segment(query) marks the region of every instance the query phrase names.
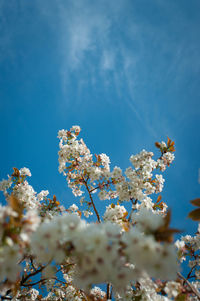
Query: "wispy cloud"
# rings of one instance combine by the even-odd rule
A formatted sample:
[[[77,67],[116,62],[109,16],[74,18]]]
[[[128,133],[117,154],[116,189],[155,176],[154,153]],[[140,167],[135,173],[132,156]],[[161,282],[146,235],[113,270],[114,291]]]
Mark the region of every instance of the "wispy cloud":
[[[61,21],[61,29],[60,34],[62,42],[62,72],[68,80],[70,72],[74,72],[75,76],[77,75],[82,86],[84,81],[87,85],[95,83],[101,78],[102,89],[110,83],[110,88],[118,91],[118,97],[127,103],[136,115],[138,119],[142,119],[151,133],[151,135],[158,123],[153,122],[162,116],[163,120],[163,129],[167,122],[164,118],[163,110],[166,105],[162,106],[162,99],[161,95],[157,95],[159,90],[170,89],[177,89],[184,83],[186,74],[193,74],[199,72],[198,59],[198,52],[200,45],[195,42],[195,33],[190,34],[195,23],[189,23],[190,29],[186,28],[186,24],[188,25],[182,12],[178,9],[177,4],[171,5],[164,4],[164,1],[156,1],[154,5],[154,9],[165,21],[156,21],[145,14],[138,17],[137,12],[138,7],[130,1],[109,1],[111,2],[103,1],[99,2],[85,1],[67,2],[67,4],[63,1],[60,6],[59,17]],[[153,105],[155,108],[150,116],[148,111]],[[124,90],[128,91],[130,94],[124,97]],[[173,100],[168,99],[169,106],[173,104]],[[175,110],[179,110],[179,103]],[[176,118],[174,117],[171,109],[172,118]]]
[[[103,53],[103,54],[101,62],[101,66],[103,70],[113,70],[115,67],[115,54],[111,51],[106,51],[106,49]]]
[[[62,81],[63,89],[67,93],[72,78],[77,81],[77,93],[81,94],[81,90],[85,87],[89,88],[97,84],[103,90],[107,91],[109,99],[111,92],[115,91],[115,100],[125,103],[140,122],[144,124],[151,135],[157,135],[157,120],[161,120],[159,129],[170,131],[170,118],[178,120],[184,115],[183,111],[178,117],[176,112],[181,111],[181,102],[174,103],[172,93],[178,93],[182,86],[190,85],[191,89],[194,82],[188,84],[188,78],[199,75],[200,65],[199,58],[200,44],[198,40],[198,19],[188,19],[178,2],[168,3],[158,0],[148,5],[152,10],[152,14],[148,13],[148,7],[143,7],[141,2],[125,0],[98,1],[84,0],[71,1],[57,0],[52,2],[36,0],[33,4],[41,18],[45,20],[56,37],[59,47],[58,56],[60,60],[60,76]],[[4,31],[0,43],[8,52],[12,50],[12,39],[16,32],[25,27],[26,18],[14,27]],[[30,8],[25,0],[22,0],[18,6],[12,2],[8,9],[15,18],[17,13],[25,12]],[[8,22],[5,17],[1,20],[5,30]],[[0,0],[0,7],[3,8],[7,0]],[[188,111],[192,113],[192,109],[188,107]],[[164,114],[166,109],[169,115]],[[170,111],[170,107],[175,108]]]

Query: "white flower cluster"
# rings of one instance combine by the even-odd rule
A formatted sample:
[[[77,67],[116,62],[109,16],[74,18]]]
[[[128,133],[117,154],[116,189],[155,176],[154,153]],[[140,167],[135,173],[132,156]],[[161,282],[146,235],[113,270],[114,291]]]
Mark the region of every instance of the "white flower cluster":
[[[139,154],[135,155],[132,155],[130,158],[131,163],[132,163],[136,170],[142,169],[142,171],[145,175],[146,172],[146,177],[149,178],[153,169],[156,168],[157,162],[152,159],[153,153],[151,152],[147,152],[146,150],[142,150]]]
[[[36,209],[39,205],[39,202],[36,197],[36,193],[31,185],[29,185],[27,181],[23,181],[25,182],[16,185],[13,190],[13,193],[17,199],[21,201],[24,206],[28,209],[28,208],[32,209]]]
[[[125,208],[124,206],[111,204],[112,205],[106,206],[106,210],[103,217],[104,221],[110,221],[117,224],[121,226],[123,226],[124,222],[124,219],[128,213]]]
[[[22,176],[26,176],[31,177],[31,173],[29,169],[25,167],[23,169],[22,167],[19,171],[20,175]]]
[[[82,301],[83,299],[82,297],[77,294],[77,290],[71,285],[67,285],[65,289],[64,289],[58,287],[54,289],[50,292],[48,294],[45,298],[42,298],[42,301],[58,301],[62,300],[69,301],[73,300],[74,301]]]
[[[95,286],[95,287],[91,289],[90,294],[90,296],[94,299],[92,300],[96,301],[100,300],[105,299],[106,295],[104,291],[102,291],[99,287]]]
[[[163,175],[156,174],[154,178],[153,171],[158,168],[165,170],[160,165],[169,165],[173,160],[174,156],[169,152],[164,152],[158,162],[152,159],[154,153],[143,150],[139,154],[130,156],[130,160],[134,167],[128,167],[125,172],[126,177],[122,175],[122,171],[119,167],[115,167],[111,173],[110,168],[110,159],[104,154],[96,155],[96,162],[93,161],[93,157],[89,150],[82,139],[78,140],[78,136],[81,128],[76,126],[67,131],[63,130],[59,131],[58,136],[60,140],[59,163],[59,171],[63,173],[67,178],[68,184],[75,196],[81,196],[84,191],[84,187],[91,192],[95,193],[99,189],[98,197],[101,200],[111,199],[119,197],[119,201],[124,201],[137,200],[138,204],[136,206],[151,208],[153,211],[153,204],[149,194],[158,193],[162,191],[164,183]],[[163,208],[160,212],[165,212],[166,208],[163,203]],[[166,144],[161,143],[166,149]]]
[[[119,255],[120,241],[120,228],[113,224],[109,223],[103,224],[92,224],[88,225],[85,229],[83,229],[80,237],[74,241],[74,245],[76,250],[78,264],[74,280],[74,284],[80,288],[87,290],[94,283],[98,283],[111,282],[116,290],[119,291],[123,290],[129,282],[131,280],[136,280],[138,274],[137,270],[135,270],[127,265],[124,257]]]
[[[7,279],[12,282],[16,281],[21,269],[19,262],[22,258],[26,250],[22,248],[24,244],[29,243],[30,239],[30,235],[36,230],[40,222],[40,218],[36,210],[29,210],[24,214],[22,223],[20,223],[19,218],[19,213],[9,206],[0,206],[0,281]],[[16,224],[16,229],[12,228]]]
[[[41,219],[36,210],[29,210],[24,214],[23,221],[23,227],[21,231],[20,236],[21,240],[27,243],[31,242],[30,241],[30,237],[33,232],[36,231],[36,230],[39,225],[41,221]]]
[[[129,157],[131,162],[136,169],[132,169],[132,167],[127,168],[125,173],[128,179],[128,182],[124,179],[116,184],[116,189],[118,193],[120,201],[127,201],[131,199],[138,200],[142,202],[146,197],[148,195],[162,191],[164,180],[162,175],[156,175],[154,181],[152,181],[153,174],[153,170],[157,167],[157,162],[152,159],[153,153],[143,150],[142,152],[134,156]]]
[[[12,282],[16,281],[18,276],[18,273],[20,273],[21,269],[20,265],[18,263],[21,258],[20,250],[18,245],[13,243],[12,240],[9,240],[9,245],[0,246],[0,281],[7,279]]]
[[[32,209],[36,209],[39,207],[40,201],[41,201],[50,193],[46,190],[47,191],[42,191],[37,195],[32,186],[30,185],[29,184],[27,180],[25,180],[27,176],[31,178],[31,173],[29,169],[25,167],[19,170],[19,176],[24,180],[22,180],[15,184],[14,188],[10,187],[14,184],[12,177],[8,176],[8,180],[2,180],[0,183],[0,191],[4,192],[5,197],[9,197],[10,193],[8,192],[9,188],[13,194],[22,204],[25,208],[29,210]]]
[[[10,187],[12,184],[12,180],[10,176],[8,179],[8,180],[3,179],[0,183],[0,191],[3,191],[5,195],[7,195],[7,191]]]
[[[79,196],[84,192],[80,189],[80,185],[83,175],[83,171],[87,169],[92,175],[93,170],[94,172],[95,167],[93,168],[92,156],[89,150],[84,143],[82,139],[80,141],[76,140],[77,137],[76,132],[77,134],[76,128],[72,127],[71,132],[63,130],[59,131],[58,136],[60,140],[59,147],[60,147],[59,156],[59,172],[67,176],[68,184],[72,189],[74,195]],[[71,164],[70,168],[67,171],[66,164],[67,163]],[[72,181],[76,178],[76,182]]]
[[[176,274],[178,269],[177,262],[176,253],[175,249],[173,245],[167,243],[163,244],[158,243],[154,238],[153,235],[143,235],[137,228],[133,228],[128,232],[124,233],[123,238],[123,242],[125,246],[124,252],[127,257],[129,262],[134,263],[139,270],[145,271],[152,277],[164,279],[176,279]]]
[[[153,153],[145,150],[136,155],[131,155],[130,160],[133,166],[126,168],[124,175],[120,168],[116,167],[110,172],[110,158],[103,153],[93,156],[82,139],[78,139],[80,131],[80,126],[73,126],[69,131],[63,130],[59,131],[58,136],[60,140],[59,161],[59,171],[65,175],[69,186],[75,196],[85,195],[80,200],[83,211],[74,203],[67,209],[59,203],[55,195],[50,200],[48,190],[43,190],[37,194],[26,178],[31,176],[30,170],[25,167],[20,169],[14,168],[14,173],[0,183],[0,188],[4,193],[9,206],[0,206],[0,295],[15,301],[53,301],[110,300],[114,298],[118,301],[128,300],[155,301],[164,301],[181,300],[196,301],[198,296],[200,273],[200,227],[194,237],[187,235],[173,245],[172,236],[178,230],[169,228],[170,213],[166,213],[167,205],[161,201],[161,194],[155,202],[149,195],[162,192],[164,180],[161,174],[174,159],[174,143],[168,138],[167,145],[163,142],[155,144],[161,150],[161,156],[157,161],[153,160]],[[177,279],[179,268],[177,258],[181,262],[189,256],[189,266],[191,270],[186,279]],[[98,212],[101,202],[96,203],[96,191],[100,200],[108,200],[117,198],[117,204],[112,203],[107,205],[102,221]],[[81,216],[89,217],[92,213],[96,215],[97,222],[87,223]],[[94,285],[106,283],[107,291],[103,291]],[[47,296],[40,296],[40,287],[45,287],[47,292]],[[191,279],[195,278],[190,287],[187,282]],[[128,212],[126,208],[131,207],[132,211]],[[35,284],[37,289],[32,288]]]
[[[180,262],[182,262],[186,260],[186,256],[190,255],[189,266],[192,270],[195,270],[195,274],[198,280],[200,277],[200,232],[200,225],[199,223],[198,230],[194,236],[188,235],[181,237],[181,239],[176,241],[175,244],[175,245],[178,249],[179,258]],[[190,254],[188,253],[188,249],[192,250],[192,254]],[[191,255],[193,255],[193,259],[192,257]]]
[[[54,260],[58,263],[60,263],[64,260],[65,256],[65,249],[61,247],[64,243],[71,242],[78,234],[80,230],[85,224],[85,222],[81,220],[76,214],[70,214],[66,213],[61,216],[56,216],[52,218],[52,220],[47,219],[38,227],[36,232],[34,232],[31,238],[31,246],[33,254],[37,256],[37,261],[40,263],[47,263]]]
[[[17,293],[12,300],[15,301],[25,300],[28,301],[36,301],[40,299],[38,299],[39,293],[39,291],[33,288],[27,289],[26,288],[22,289],[19,293],[18,291]]]
[[[137,227],[141,230],[139,231],[148,232],[146,233],[152,232],[159,228],[159,227],[163,225],[164,221],[162,216],[157,214],[155,211],[149,210],[146,208],[141,208],[141,209],[137,211],[138,212],[132,214],[132,220],[137,223]]]
[[[166,297],[161,295],[157,293],[158,286],[152,281],[148,275],[144,273],[142,277],[139,280],[140,286],[140,290],[139,290],[137,295],[139,296],[141,301],[172,301]]]
[[[44,200],[47,196],[49,193],[49,191],[47,190],[43,190],[37,195],[37,199],[40,201]]]
[[[42,223],[33,234],[31,238],[31,248],[34,255],[39,263],[47,263],[53,260],[59,264],[64,260],[66,252],[73,248],[73,256],[75,256],[77,265],[75,276],[73,281],[76,286],[83,289],[87,289],[94,283],[111,282],[117,291],[121,291],[127,286],[129,282],[137,279],[141,272],[146,271],[150,276],[165,279],[175,279],[177,270],[176,255],[174,247],[170,244],[166,243],[163,245],[155,241],[153,235],[146,235],[137,228],[133,228],[128,232],[121,234],[120,228],[116,225],[108,222],[103,224],[87,224],[76,215],[67,213],[62,216],[55,217]],[[155,217],[160,220],[153,223],[153,229],[161,224],[159,215]],[[148,212],[145,213],[148,221]],[[130,263],[136,267],[134,269]],[[121,243],[123,247],[121,250]]]
[[[4,225],[6,221],[7,218],[10,217],[15,217],[17,216],[17,212],[16,212],[9,206],[2,206],[0,203],[0,240],[2,243],[2,237],[4,230]]]
[[[181,291],[181,287],[180,283],[178,283],[174,281],[168,281],[165,287],[165,289],[164,289],[169,299],[170,298],[176,298]]]
[[[167,152],[163,154],[162,158],[157,160],[157,165],[158,163],[157,167],[160,168],[161,171],[165,171],[166,167],[167,166],[168,166],[173,162],[175,158],[174,154],[171,153],[171,152]]]

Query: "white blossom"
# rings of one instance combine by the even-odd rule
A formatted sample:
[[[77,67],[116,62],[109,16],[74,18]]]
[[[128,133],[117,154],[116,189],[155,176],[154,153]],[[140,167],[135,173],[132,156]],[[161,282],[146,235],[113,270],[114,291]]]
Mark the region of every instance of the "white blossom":
[[[27,176],[31,177],[31,173],[29,169],[25,167],[23,169],[22,167],[19,171],[21,176]]]

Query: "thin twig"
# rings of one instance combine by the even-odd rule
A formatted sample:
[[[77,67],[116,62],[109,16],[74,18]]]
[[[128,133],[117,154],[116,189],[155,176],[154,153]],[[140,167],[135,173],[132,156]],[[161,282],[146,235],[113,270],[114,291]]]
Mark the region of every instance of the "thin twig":
[[[107,296],[106,294],[107,300],[110,299],[110,283],[108,283],[107,286]]]
[[[46,266],[42,266],[42,267],[35,271],[31,273],[24,277],[22,277],[22,279],[20,283],[20,285],[23,285],[24,287],[24,283],[31,277],[34,276],[42,271],[45,267]]]
[[[92,205],[97,217],[99,223],[101,223],[101,220],[98,212],[95,206],[93,199],[91,195],[91,193],[88,186],[86,181],[84,181],[85,186],[89,194],[89,195],[91,202]]]
[[[45,279],[41,279],[38,281],[27,284],[22,284],[22,286],[26,287],[30,287],[31,285],[31,287],[35,285],[43,282],[47,280],[49,278],[43,278]]]
[[[8,290],[11,292],[8,292],[7,291],[6,295],[0,297],[2,301],[3,300],[10,300],[13,298],[10,296],[8,296],[8,293],[12,292],[11,291],[12,290]]]
[[[200,292],[186,279],[182,274],[178,272],[179,273],[177,273],[180,278],[184,280],[184,281],[188,286],[191,290],[198,298],[200,301]]]
[[[107,183],[101,184],[97,186],[90,190],[90,193],[100,188],[101,187],[107,186],[108,185],[113,184],[113,180],[109,181]]]
[[[132,198],[131,197],[132,208],[128,219],[129,223],[131,220],[132,214],[135,210],[136,209],[132,207],[135,205],[136,205],[138,200],[136,199],[134,202]]]
[[[60,283],[64,284],[65,286],[67,282],[65,282],[61,280],[60,281],[57,277],[53,277],[50,279],[53,279],[59,282]]]
[[[13,291],[10,289],[9,288],[4,296],[1,296],[1,300],[10,300],[13,298],[9,296],[8,295]]]
[[[191,269],[187,276],[186,280],[190,279],[191,277],[191,275],[193,271],[197,265],[196,263]],[[184,282],[185,284],[185,281]]]
[[[37,270],[35,266],[34,267],[33,259],[34,258],[30,257],[30,261],[32,266],[35,272]]]

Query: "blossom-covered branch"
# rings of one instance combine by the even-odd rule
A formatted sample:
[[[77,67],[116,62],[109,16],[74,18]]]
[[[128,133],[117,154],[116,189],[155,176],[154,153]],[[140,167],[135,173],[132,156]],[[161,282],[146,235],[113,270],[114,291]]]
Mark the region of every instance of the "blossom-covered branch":
[[[69,130],[62,130],[58,132],[59,141],[59,172],[65,176],[69,187],[76,198],[74,204],[67,208],[54,195],[51,199],[46,189],[37,194],[27,179],[32,175],[28,168],[14,169],[14,173],[0,183],[0,188],[3,192],[7,203],[0,208],[0,295],[2,300],[11,299],[16,301],[29,300],[55,301],[64,300],[107,300],[111,299],[120,300],[153,300],[164,301],[171,300],[182,301],[199,300],[199,262],[200,237],[199,230],[194,237],[186,236],[174,243],[173,234],[180,231],[170,228],[170,212],[162,198],[161,194],[165,180],[162,174],[174,159],[174,142],[168,138],[167,142],[155,143],[161,154],[156,160],[153,153],[143,150],[139,153],[130,157],[131,165],[124,172],[118,166],[111,170],[109,157],[105,154],[93,155],[82,139],[79,139],[80,126],[74,126]],[[188,258],[191,269],[186,277],[180,274],[180,263]],[[105,291],[95,285],[106,284],[107,288]],[[101,211],[104,205],[104,214],[100,216],[100,207]],[[44,286],[48,294],[43,293]],[[94,221],[93,213],[96,217]]]

